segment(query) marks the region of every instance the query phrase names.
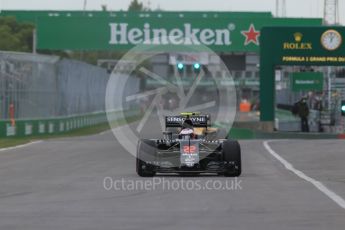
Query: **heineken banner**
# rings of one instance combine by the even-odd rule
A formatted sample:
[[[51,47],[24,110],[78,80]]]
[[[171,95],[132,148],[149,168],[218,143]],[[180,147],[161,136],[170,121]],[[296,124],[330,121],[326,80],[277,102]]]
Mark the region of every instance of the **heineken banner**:
[[[291,78],[291,85],[292,91],[307,91],[311,90],[322,91],[323,89],[323,73],[319,72],[295,72],[297,73],[292,73]]]
[[[185,46],[196,46],[205,45],[214,50],[227,52],[231,51],[258,52],[259,46],[260,29],[264,26],[278,25],[283,26],[304,25],[309,26],[322,24],[320,19],[287,19],[264,17],[247,17],[232,16],[231,12],[228,17],[201,17],[183,17],[176,15],[176,17],[164,17],[164,12],[160,17],[156,16],[148,17],[130,16],[132,17],[121,16],[115,17],[42,17],[37,19],[37,26],[38,48],[58,50],[64,49],[75,50],[119,50],[125,51],[139,44],[150,46],[160,45],[165,50],[178,50],[183,51]]]

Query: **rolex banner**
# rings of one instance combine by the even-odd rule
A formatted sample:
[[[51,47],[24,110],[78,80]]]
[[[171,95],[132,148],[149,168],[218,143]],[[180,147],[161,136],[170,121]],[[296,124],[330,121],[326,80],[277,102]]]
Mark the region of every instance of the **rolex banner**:
[[[118,17],[46,17],[37,19],[37,42],[39,49],[65,50],[116,50],[123,51],[128,50],[137,45],[142,44],[148,47],[158,45],[165,50],[171,49],[175,51],[179,49],[183,51],[185,46],[194,47],[199,51],[198,48],[206,46],[215,51],[228,51],[259,52],[260,29],[264,26],[280,25],[285,26],[302,25],[319,25],[321,20],[311,19],[281,19],[266,17],[257,18],[243,17],[232,17],[230,13],[229,18],[225,17],[218,18],[212,17],[208,18],[200,17],[162,17],[126,17],[122,16]]]

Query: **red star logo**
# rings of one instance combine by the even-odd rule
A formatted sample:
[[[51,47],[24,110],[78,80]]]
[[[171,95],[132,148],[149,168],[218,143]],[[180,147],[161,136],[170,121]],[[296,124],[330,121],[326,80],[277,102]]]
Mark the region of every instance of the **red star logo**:
[[[260,35],[260,31],[258,31],[256,30],[254,25],[252,24],[251,24],[248,31],[241,31],[242,35],[246,37],[246,39],[244,43],[245,47],[246,46],[250,43],[254,43],[255,45],[259,45],[259,41],[258,38]]]

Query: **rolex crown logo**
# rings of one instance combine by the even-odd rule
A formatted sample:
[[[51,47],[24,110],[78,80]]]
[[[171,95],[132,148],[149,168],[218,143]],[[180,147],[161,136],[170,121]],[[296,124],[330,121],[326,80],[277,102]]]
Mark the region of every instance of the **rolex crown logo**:
[[[295,34],[294,32],[294,37],[296,42],[301,42],[302,40],[303,34],[298,32],[296,32]]]

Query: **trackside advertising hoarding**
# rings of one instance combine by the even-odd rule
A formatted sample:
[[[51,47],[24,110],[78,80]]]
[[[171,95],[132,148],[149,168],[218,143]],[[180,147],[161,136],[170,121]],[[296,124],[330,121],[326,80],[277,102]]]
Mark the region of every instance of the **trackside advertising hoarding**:
[[[230,12],[228,17],[201,17],[183,17],[176,15],[176,17],[153,16],[151,17],[126,17],[122,16],[118,17],[40,17],[37,21],[38,49],[66,50],[111,50],[126,51],[139,44],[144,44],[148,46],[152,46],[161,45],[164,50],[184,50],[183,46],[196,46],[205,45],[216,51],[231,52],[235,51],[252,52],[259,52],[259,47],[260,29],[264,26],[271,26],[275,25],[284,26],[303,25],[310,26],[322,24],[320,19],[281,19],[265,17],[241,17],[237,15],[232,18]]]
[[[322,91],[323,89],[323,73],[319,72],[295,72],[297,73],[292,73],[291,78],[291,87],[292,91],[296,92],[301,91],[308,91],[313,90]]]

